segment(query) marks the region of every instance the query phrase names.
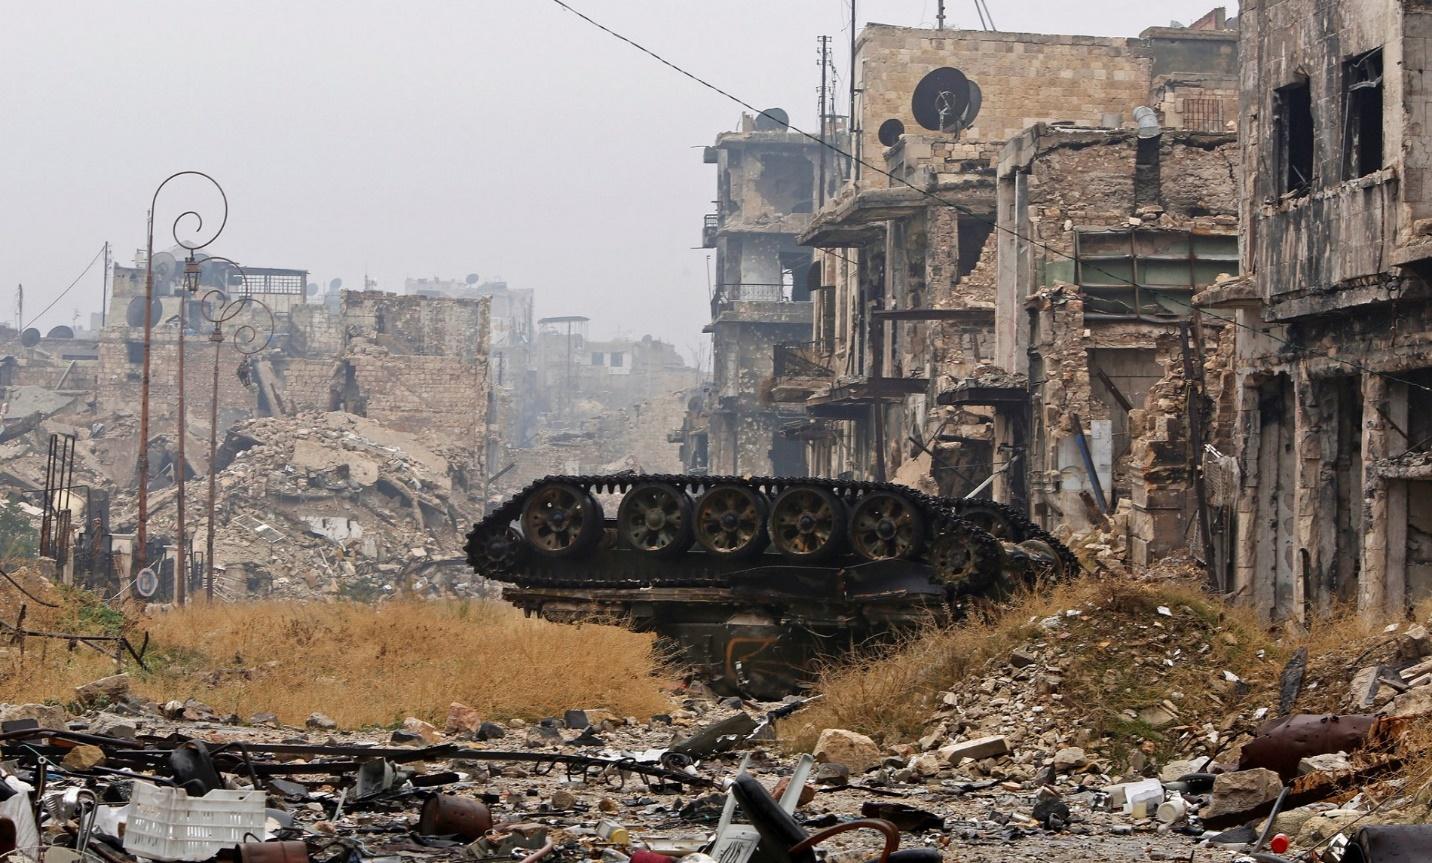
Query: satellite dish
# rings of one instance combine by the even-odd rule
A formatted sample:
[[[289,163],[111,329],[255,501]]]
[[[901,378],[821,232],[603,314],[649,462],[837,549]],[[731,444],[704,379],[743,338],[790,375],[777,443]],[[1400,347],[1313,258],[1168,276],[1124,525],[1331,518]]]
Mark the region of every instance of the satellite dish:
[[[59,325],[51,329],[45,337],[49,339],[74,339],[74,332],[69,326]]]
[[[912,113],[921,126],[932,131],[945,132],[958,130],[969,106],[971,98],[970,82],[962,72],[950,67],[942,67],[929,73],[917,84],[912,97]]]
[[[878,139],[883,146],[888,147],[896,146],[900,138],[906,132],[902,121],[894,117],[883,122],[878,130]]]
[[[471,285],[476,285],[479,281],[479,274],[475,273],[471,273],[466,276],[465,280],[466,284]]]
[[[786,131],[789,126],[789,114],[781,108],[767,108],[755,118],[755,130],[760,131]]]
[[[26,348],[31,348],[37,345],[41,339],[41,334],[39,330],[35,328],[26,328],[21,335],[21,345]]]
[[[134,591],[143,598],[151,598],[157,591],[159,584],[159,577],[152,567],[145,567],[136,575],[134,583]]]
[[[151,260],[151,267],[156,283],[167,283],[173,280],[178,272],[179,268],[178,262],[174,255],[167,252],[157,252]]]
[[[143,327],[145,322],[145,306],[143,297],[136,296],[131,299],[126,309],[125,319],[128,326],[133,327]],[[151,320],[156,323],[160,321],[163,315],[163,305],[159,299],[155,298],[152,307],[152,315]]]
[[[310,282],[306,286],[305,291],[308,296],[313,296],[317,294],[319,290],[319,286],[315,283]]]
[[[968,105],[961,119],[961,128],[967,128],[972,125],[978,114],[982,105],[982,91],[975,81],[969,81],[970,92]]]
[[[342,288],[342,278],[332,278],[329,283],[329,292],[336,292]]]

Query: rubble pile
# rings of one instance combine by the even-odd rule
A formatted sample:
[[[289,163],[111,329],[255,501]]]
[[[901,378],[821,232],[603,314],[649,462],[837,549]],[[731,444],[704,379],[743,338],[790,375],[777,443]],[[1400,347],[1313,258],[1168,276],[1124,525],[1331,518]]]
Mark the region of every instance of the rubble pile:
[[[883,747],[852,730],[825,729],[815,747],[818,759],[851,766],[851,782],[910,795],[940,796],[952,789],[998,791],[993,810],[1007,825],[1088,835],[1176,835],[1231,855],[1268,850],[1271,839],[1291,853],[1322,852],[1325,861],[1329,843],[1352,841],[1357,827],[1432,822],[1432,768],[1421,749],[1432,726],[1432,640],[1426,623],[1391,625],[1371,644],[1349,643],[1310,662],[1305,649],[1291,655],[1270,649],[1271,640],[1211,615],[1208,608],[1151,606],[1129,601],[1135,592],[1113,590],[1108,601],[1074,607],[1029,622],[1029,637],[944,694],[922,737]]]
[[[341,412],[252,419],[230,430],[217,457],[215,560],[224,573],[215,579],[226,599],[266,595],[278,598],[346,597],[377,600],[403,592],[419,595],[480,594],[484,588],[461,562],[461,532],[481,510],[479,500],[468,497],[464,469],[470,454],[434,438],[395,431],[367,418]],[[206,478],[188,482],[186,520],[198,547],[205,528]],[[151,531],[173,534],[176,509],[174,488],[150,494]],[[121,517],[135,505],[131,496],[118,502]]]

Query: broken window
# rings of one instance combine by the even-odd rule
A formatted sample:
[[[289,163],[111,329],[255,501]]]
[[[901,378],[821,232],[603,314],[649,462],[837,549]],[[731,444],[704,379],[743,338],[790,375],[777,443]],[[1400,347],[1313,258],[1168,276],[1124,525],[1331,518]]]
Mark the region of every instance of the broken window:
[[[591,366],[603,366],[604,354],[601,352],[593,352],[591,356]]]
[[[1303,193],[1311,186],[1313,178],[1313,150],[1314,130],[1312,113],[1310,83],[1306,77],[1295,83],[1275,90],[1275,129],[1278,136],[1279,193]]]
[[[609,363],[610,367],[615,368],[623,367],[624,363],[624,354],[621,352],[613,352],[609,354]]]
[[[1381,48],[1358,56],[1344,63],[1343,72],[1345,113],[1344,122],[1344,177],[1350,179],[1368,175],[1377,171],[1383,166],[1383,65]]]
[[[1194,234],[1184,231],[1128,230],[1098,231],[1076,231],[1072,278],[1064,261],[1045,262],[1044,285],[1070,280],[1081,287],[1088,313],[1166,317],[1187,315],[1192,291],[1214,283],[1220,274],[1236,276],[1240,270],[1236,235]]]

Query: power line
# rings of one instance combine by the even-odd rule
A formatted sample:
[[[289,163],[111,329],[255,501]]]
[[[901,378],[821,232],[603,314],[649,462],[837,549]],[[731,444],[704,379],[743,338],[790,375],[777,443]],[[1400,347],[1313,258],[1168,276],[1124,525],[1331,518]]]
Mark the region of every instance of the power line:
[[[53,307],[80,282],[104,252],[103,245],[80,274],[71,284],[67,287],[48,305],[23,326],[22,329],[27,329]]]
[[[676,64],[641,44],[599,22],[562,0],[550,0],[556,5],[616,39],[630,46],[696,83],[759,115],[785,125],[789,130],[852,161],[853,165],[867,168],[932,200],[942,206],[953,208],[973,220],[1010,235],[1054,255],[1078,262],[1075,256],[1032,237],[1025,236],[977,213],[962,204],[943,198],[883,168],[870,163],[830,142],[790,124],[787,119],[778,118]],[[1356,362],[1328,354],[1327,359],[1358,371],[1431,393],[1432,388],[1388,373],[1371,369]],[[1110,277],[1120,283],[1192,308],[1192,304],[1158,289],[1143,285],[1085,262],[1082,267]],[[1290,341],[1274,334],[1207,310],[1199,310],[1203,315],[1258,334],[1287,346],[1299,348]],[[835,253],[849,264],[854,261]],[[853,124],[854,106],[852,102],[851,115]],[[852,137],[859,131],[851,128]]]

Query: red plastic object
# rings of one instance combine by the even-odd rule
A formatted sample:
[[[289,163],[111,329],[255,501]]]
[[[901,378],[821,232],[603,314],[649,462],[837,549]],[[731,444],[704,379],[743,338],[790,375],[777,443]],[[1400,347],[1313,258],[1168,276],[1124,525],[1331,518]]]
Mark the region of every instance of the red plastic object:
[[[1272,838],[1269,846],[1271,851],[1276,854],[1284,854],[1288,850],[1290,843],[1289,837],[1285,834],[1279,833]]]
[[[643,849],[634,852],[631,856],[630,863],[676,863],[672,857],[647,850]]]

